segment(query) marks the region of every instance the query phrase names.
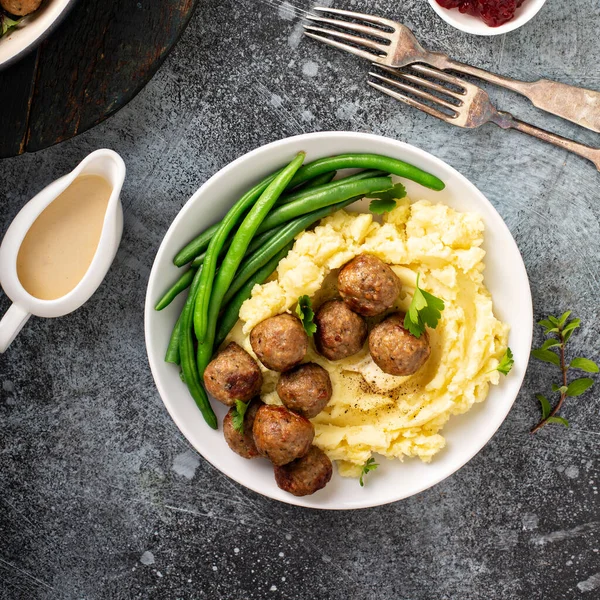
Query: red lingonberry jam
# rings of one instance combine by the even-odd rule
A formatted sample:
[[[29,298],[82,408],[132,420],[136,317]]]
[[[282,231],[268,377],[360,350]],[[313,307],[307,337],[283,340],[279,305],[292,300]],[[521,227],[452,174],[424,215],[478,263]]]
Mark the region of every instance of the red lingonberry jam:
[[[461,13],[467,13],[480,18],[490,27],[497,27],[511,20],[514,16],[516,9],[520,7],[524,0],[436,0],[437,3],[444,8],[449,9],[458,8]]]

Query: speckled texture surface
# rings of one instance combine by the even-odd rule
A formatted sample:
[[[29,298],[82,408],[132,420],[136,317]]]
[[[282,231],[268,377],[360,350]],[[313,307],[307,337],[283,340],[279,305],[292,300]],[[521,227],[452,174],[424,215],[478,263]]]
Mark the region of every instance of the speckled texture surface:
[[[202,0],[188,30],[157,76],[131,104],[101,126],[63,145],[0,163],[0,235],[28,198],[97,147],[112,147],[123,155],[129,171],[124,190],[125,232],[120,250],[104,285],[80,311],[59,320],[32,319],[0,362],[0,593],[2,599],[254,598],[420,600],[560,599],[600,597],[599,388],[568,402],[563,414],[572,422],[569,430],[552,426],[533,437],[527,431],[539,416],[534,394],[549,387],[551,367],[533,361],[516,404],[498,433],[479,455],[451,478],[414,498],[384,507],[353,512],[329,513],[293,508],[255,495],[220,475],[191,449],[168,416],[154,386],[145,355],[142,314],[146,282],[158,244],[182,204],[205,179],[237,156],[262,144],[297,133],[331,129],[375,132],[416,144],[450,163],[475,183],[499,209],[521,248],[531,281],[536,318],[571,308],[585,325],[573,339],[573,351],[598,359],[600,240],[598,174],[588,162],[527,137],[490,126],[471,132],[455,129],[384,98],[364,85],[367,64],[301,38],[297,14],[278,0]],[[410,26],[427,45],[472,63],[524,79],[545,76],[600,89],[600,6],[596,0],[549,1],[534,21],[514,33],[487,39],[460,34],[441,21],[424,0],[349,2],[345,5],[398,18]],[[600,145],[600,136],[536,111],[526,100],[503,90],[488,88],[497,105],[529,121],[593,145]],[[0,294],[0,309],[5,312],[9,299]]]

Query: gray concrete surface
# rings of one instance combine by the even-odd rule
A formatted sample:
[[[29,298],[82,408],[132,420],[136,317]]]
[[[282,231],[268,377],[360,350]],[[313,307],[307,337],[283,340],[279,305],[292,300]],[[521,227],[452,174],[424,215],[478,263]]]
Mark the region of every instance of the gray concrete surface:
[[[0,163],[0,235],[23,204],[40,188],[67,171],[92,149],[109,146],[122,154],[129,170],[124,190],[125,232],[119,254],[104,284],[84,308],[60,320],[32,319],[10,350],[0,357],[0,598],[5,599],[126,599],[130,598],[456,600],[600,598],[599,389],[568,401],[563,413],[571,422],[570,430],[553,426],[532,437],[527,431],[539,416],[534,394],[548,388],[553,368],[533,361],[518,400],[502,427],[481,453],[455,475],[418,496],[385,507],[353,512],[329,513],[294,508],[258,496],[222,476],[193,451],[169,417],[154,386],[144,348],[142,308],[149,271],[160,240],[184,202],[203,181],[234,158],[262,144],[297,133],[330,129],[374,132],[413,143],[449,162],[481,188],[505,219],[523,254],[532,285],[536,318],[571,308],[584,324],[572,341],[573,352],[598,359],[600,240],[598,174],[588,162],[527,137],[490,126],[471,132],[458,130],[388,100],[365,86],[366,63],[300,38],[298,13],[278,0],[202,0],[188,30],[159,73],[133,102],[101,126],[60,146]],[[412,28],[426,44],[463,60],[526,80],[543,76],[600,89],[600,6],[597,0],[549,1],[532,23],[509,35],[480,39],[456,31],[439,20],[425,0],[347,1],[344,5],[399,18]],[[600,136],[541,113],[513,93],[488,88],[497,105],[529,121],[599,147]],[[8,298],[0,294],[1,312],[9,306]]]

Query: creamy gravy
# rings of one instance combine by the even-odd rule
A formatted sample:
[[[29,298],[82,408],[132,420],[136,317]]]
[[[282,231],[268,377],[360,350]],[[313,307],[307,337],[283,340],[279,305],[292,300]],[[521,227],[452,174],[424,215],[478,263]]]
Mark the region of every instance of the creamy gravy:
[[[98,175],[85,175],[76,178],[37,218],[27,233],[20,247],[17,259],[17,274],[22,285],[32,295],[43,300],[54,300],[62,297],[72,290],[81,280],[87,271],[95,254],[101,235],[104,218],[112,188],[108,181]]]

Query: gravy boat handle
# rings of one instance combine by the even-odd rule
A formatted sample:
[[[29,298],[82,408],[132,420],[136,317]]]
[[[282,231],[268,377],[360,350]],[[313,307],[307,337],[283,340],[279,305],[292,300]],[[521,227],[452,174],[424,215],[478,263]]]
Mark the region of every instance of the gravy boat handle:
[[[4,352],[16,337],[31,315],[23,308],[20,305],[13,303],[0,321],[0,353]]]

